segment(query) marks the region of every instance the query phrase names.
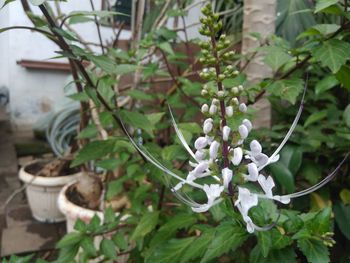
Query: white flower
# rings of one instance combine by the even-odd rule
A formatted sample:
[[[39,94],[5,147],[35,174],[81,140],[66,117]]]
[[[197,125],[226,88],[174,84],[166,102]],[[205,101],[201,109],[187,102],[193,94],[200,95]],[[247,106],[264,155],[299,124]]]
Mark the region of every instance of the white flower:
[[[203,104],[201,108],[201,112],[203,113],[207,113],[209,109],[209,106],[207,104]]]
[[[231,106],[227,106],[229,107],[226,107],[225,111],[227,116],[230,117],[234,116],[233,115],[233,107]]]
[[[242,125],[239,126],[238,129],[240,135],[242,139],[248,138],[247,137],[249,133],[249,132],[246,126],[242,124]]]
[[[218,91],[217,94],[219,98],[223,98],[225,94],[225,92],[221,90],[222,91]]]
[[[250,148],[252,153],[261,153],[262,151],[262,147],[260,143],[256,140],[253,140],[250,144]]]
[[[244,91],[242,90],[244,89],[242,85],[239,85],[238,88],[240,91]]]
[[[264,175],[260,174],[258,178],[258,181],[261,187],[265,193],[268,198],[273,198],[272,188],[276,185],[275,184],[271,176],[268,176],[267,180]]]
[[[226,141],[228,140],[231,129],[227,126],[224,126],[223,129],[223,140]]]
[[[232,93],[236,95],[237,93],[238,95],[239,91],[237,87],[233,87],[231,90]]]
[[[244,119],[242,122],[242,124],[246,126],[249,132],[252,130],[252,124],[248,119]]]
[[[239,106],[239,110],[244,113],[245,112],[247,111],[247,107],[245,103],[241,103]]]
[[[197,139],[194,144],[196,150],[199,150],[205,148],[208,144],[208,142],[206,138],[204,137],[201,137],[197,138]]]
[[[222,172],[223,184],[226,189],[227,189],[230,182],[231,182],[233,174],[232,170],[231,170],[228,168],[224,168],[223,170],[222,168]]]
[[[237,166],[241,163],[243,156],[243,152],[242,148],[238,147],[233,150],[233,156],[231,160],[231,161],[233,165]]]
[[[254,224],[253,224],[251,219],[248,215],[248,213],[250,209],[258,204],[258,196],[255,194],[251,193],[248,189],[240,187],[238,187],[238,198],[236,202],[235,201],[235,205],[238,209],[247,225],[247,231],[250,233],[254,232]]]
[[[220,147],[220,145],[217,141],[213,141],[210,146],[209,153],[210,159],[215,160],[217,156],[219,147]]]
[[[196,160],[200,161],[204,159],[205,155],[205,152],[201,150],[197,150],[195,153]]]
[[[258,169],[255,163],[250,163],[247,165],[248,171],[248,175],[245,176],[245,178],[249,181],[256,181],[258,180],[258,176],[259,174]]]
[[[215,98],[212,100],[212,104],[218,106],[220,102],[218,99]]]
[[[233,104],[238,105],[239,103],[238,99],[236,97],[231,100]]]
[[[207,161],[203,161],[199,163],[191,173],[195,176],[197,177],[202,175],[209,167],[209,163]]]
[[[211,133],[211,131],[213,127],[213,122],[207,121],[209,122],[204,122],[203,129],[204,134],[208,134],[210,131]]]
[[[269,160],[268,156],[262,153],[262,148],[260,144],[257,140],[253,140],[250,144],[250,150],[252,151],[248,151],[248,156],[247,154],[246,158],[251,159],[258,167],[260,171],[261,169],[259,168],[264,167],[268,164]]]
[[[215,137],[211,136],[206,135],[205,137],[209,145],[213,142],[214,138]]]
[[[209,114],[214,115],[217,111],[217,106],[213,104],[212,104],[209,109]]]
[[[207,196],[208,200],[207,204],[200,205],[196,207],[192,207],[192,210],[195,212],[204,212],[210,209],[215,203],[215,199],[219,197],[224,190],[224,186],[220,186],[219,184],[213,184],[209,185],[205,184],[203,188]]]

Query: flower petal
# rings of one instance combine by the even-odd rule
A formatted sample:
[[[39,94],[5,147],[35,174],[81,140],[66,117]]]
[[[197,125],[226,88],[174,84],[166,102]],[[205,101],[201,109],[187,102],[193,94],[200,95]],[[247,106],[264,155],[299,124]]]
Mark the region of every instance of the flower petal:
[[[236,166],[237,166],[241,163],[243,156],[243,151],[241,147],[238,147],[233,150],[233,158],[231,160],[232,164]]]

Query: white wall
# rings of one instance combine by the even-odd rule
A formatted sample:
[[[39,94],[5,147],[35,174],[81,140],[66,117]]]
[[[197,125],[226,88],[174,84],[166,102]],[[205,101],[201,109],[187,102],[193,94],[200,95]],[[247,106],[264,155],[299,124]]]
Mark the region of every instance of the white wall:
[[[10,92],[10,110],[12,123],[15,130],[22,130],[31,129],[32,124],[42,117],[63,98],[63,87],[65,86],[68,73],[45,70],[29,70],[20,66],[16,62],[22,59],[39,60],[39,61],[48,60],[56,56],[59,49],[54,43],[41,34],[27,30],[14,30],[0,34],[0,86],[5,86],[9,88]],[[0,27],[11,26],[33,26],[23,11],[20,1],[14,1],[0,11]],[[86,23],[73,26],[85,40],[91,42],[97,42],[97,34],[96,27],[91,23]],[[91,10],[89,0],[70,1],[61,3],[62,12],[67,14],[72,11],[81,10]],[[102,34],[104,38],[109,39],[112,33],[110,28],[106,27],[102,27]],[[130,31],[124,31],[121,35],[120,39],[126,39],[130,37]],[[33,6],[32,9],[36,14],[41,14],[39,8]],[[96,8],[100,8],[100,0],[94,0]],[[65,59],[55,59],[54,61],[65,61]],[[0,0],[1,7],[3,0]],[[99,52],[98,47],[95,51]]]

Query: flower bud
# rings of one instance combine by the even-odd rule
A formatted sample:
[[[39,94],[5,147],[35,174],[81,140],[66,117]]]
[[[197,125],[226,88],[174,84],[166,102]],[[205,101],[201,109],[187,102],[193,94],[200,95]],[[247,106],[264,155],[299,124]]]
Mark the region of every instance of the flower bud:
[[[210,106],[209,113],[212,115],[216,114],[217,110],[217,106],[213,104]]]
[[[228,140],[231,129],[229,128],[231,127],[225,126],[223,128],[223,140],[226,141]]]
[[[220,145],[217,141],[213,141],[210,146],[209,153],[210,159],[214,159],[212,160],[216,159],[218,152],[219,147]]]
[[[231,160],[231,161],[233,165],[237,166],[241,163],[243,156],[243,152],[242,148],[238,147],[233,150],[233,156]]]
[[[202,161],[204,162],[200,162],[192,172],[195,175],[199,175],[206,171],[208,169],[209,165],[210,164],[206,161]]]
[[[257,181],[258,179],[258,174],[259,176],[258,169],[255,163],[250,163],[247,165],[248,169],[249,177],[247,179],[251,181]]]
[[[233,174],[232,170],[228,169],[230,168],[225,168],[223,169],[222,170],[222,175],[224,187],[227,189],[230,182],[231,182]]]
[[[196,160],[199,161],[203,160],[205,157],[205,152],[201,150],[197,150],[195,153]]]
[[[248,119],[244,119],[242,122],[243,125],[246,126],[249,132],[252,130],[252,124]]]
[[[220,102],[218,99],[215,98],[212,100],[212,104],[218,106]]]
[[[245,112],[247,111],[247,107],[245,103],[241,103],[239,106],[239,110],[244,113]]]
[[[201,108],[201,112],[203,113],[207,113],[209,109],[209,106],[207,104],[203,104]]]
[[[225,110],[226,112],[226,114],[228,117],[232,117],[233,115],[233,107],[231,106],[227,106]]]
[[[256,153],[254,154],[259,153],[263,152],[262,151],[262,148],[260,144],[257,140],[253,140],[250,144],[250,148],[251,152]]]
[[[207,134],[212,130],[213,126],[213,122],[207,121],[209,122],[204,122],[203,129],[204,134]]]
[[[208,144],[208,142],[206,138],[204,137],[201,137],[197,138],[197,139],[194,144],[196,150],[199,150],[205,148]]]
[[[204,89],[201,91],[201,95],[204,96],[208,95],[208,91]]]
[[[225,92],[223,91],[218,91],[217,94],[219,98],[223,98],[225,96]]]
[[[244,90],[242,85],[239,85],[238,88],[241,92],[242,91]]]
[[[246,126],[244,125],[240,125],[238,128],[239,133],[242,139],[248,138],[247,137],[249,133],[249,132]]]
[[[235,105],[238,105],[239,103],[238,99],[235,97],[236,98],[232,98],[231,102]]]

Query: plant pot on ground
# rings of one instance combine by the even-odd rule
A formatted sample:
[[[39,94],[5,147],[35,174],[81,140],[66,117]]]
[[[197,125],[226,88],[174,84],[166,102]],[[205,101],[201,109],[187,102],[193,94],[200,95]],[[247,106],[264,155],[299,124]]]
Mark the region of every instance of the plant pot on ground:
[[[58,195],[63,186],[71,182],[76,180],[80,177],[81,173],[77,170],[69,168],[69,161],[61,159],[56,159],[52,161],[46,160],[37,160],[22,167],[19,172],[19,177],[26,185],[26,193],[28,201],[33,217],[38,221],[52,223],[65,221],[65,216],[58,210],[57,201]]]

